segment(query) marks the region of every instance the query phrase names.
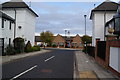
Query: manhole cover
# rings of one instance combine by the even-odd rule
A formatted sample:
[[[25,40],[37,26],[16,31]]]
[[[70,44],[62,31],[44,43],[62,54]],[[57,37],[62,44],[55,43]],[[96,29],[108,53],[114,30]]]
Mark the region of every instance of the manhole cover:
[[[50,69],[42,69],[41,72],[47,73],[51,73],[53,71]]]
[[[97,76],[94,71],[84,71],[80,72],[80,78],[94,78],[94,80],[98,80]]]

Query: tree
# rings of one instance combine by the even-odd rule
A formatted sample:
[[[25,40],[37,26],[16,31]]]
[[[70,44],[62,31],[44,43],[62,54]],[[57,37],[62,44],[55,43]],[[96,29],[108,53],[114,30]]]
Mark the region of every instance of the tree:
[[[53,33],[49,31],[45,31],[47,32],[41,32],[40,35],[41,40],[46,43],[50,46],[51,46],[53,39]]]
[[[84,35],[82,38],[83,43],[85,43],[86,40],[86,43],[92,43],[92,37],[88,36],[89,35]]]

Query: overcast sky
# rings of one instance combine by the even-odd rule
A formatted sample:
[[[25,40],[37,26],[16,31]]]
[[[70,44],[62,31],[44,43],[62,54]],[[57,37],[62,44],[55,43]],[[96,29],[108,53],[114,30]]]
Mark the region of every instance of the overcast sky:
[[[100,3],[104,1],[105,0],[93,1],[95,2],[90,2],[86,0],[83,0],[87,2],[84,2],[81,0],[83,2],[78,1],[74,2],[66,1],[68,2],[58,2],[54,1],[52,2],[48,1],[50,2],[45,1],[47,2],[42,2],[35,0],[33,1],[35,2],[31,2],[31,7],[39,16],[36,20],[36,22],[35,35],[39,35],[40,33],[40,32],[49,30],[50,31],[56,35],[57,34],[65,35],[65,29],[70,31],[70,35],[73,35],[71,36],[78,34],[82,36],[83,34],[84,36],[85,30],[85,20],[84,16],[86,13],[87,17],[87,23],[86,21],[87,25],[86,24],[87,28],[87,35],[92,35],[92,21],[89,19],[90,17],[91,10],[95,7],[94,4],[96,4],[96,6],[100,4]],[[119,1],[117,0],[113,0],[117,2]],[[4,2],[3,0],[0,2]],[[33,0],[29,0],[31,1]]]

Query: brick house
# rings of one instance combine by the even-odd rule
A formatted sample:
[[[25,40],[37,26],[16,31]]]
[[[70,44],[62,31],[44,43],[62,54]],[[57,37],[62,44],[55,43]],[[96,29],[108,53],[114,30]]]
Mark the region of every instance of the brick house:
[[[53,44],[55,44],[59,47],[73,48],[79,48],[83,49],[82,39],[81,38],[78,34],[74,37],[71,36],[71,37],[62,36],[58,34],[54,39],[53,42]]]
[[[83,48],[83,46],[81,37],[77,34],[73,39],[72,43],[72,47],[76,47],[74,48],[80,47],[78,48]]]
[[[57,47],[61,47],[66,48],[64,47],[69,48],[78,48],[83,49],[84,45],[83,47],[83,43],[81,37],[77,34],[76,36],[72,36],[66,37],[68,36],[61,36],[59,33],[57,36],[53,36],[52,46],[54,43]],[[44,43],[40,38],[40,36],[35,36],[35,45],[40,45]]]
[[[59,47],[65,47],[65,42],[66,42],[64,38],[60,35],[59,34],[54,38],[53,43],[54,44],[55,44]]]

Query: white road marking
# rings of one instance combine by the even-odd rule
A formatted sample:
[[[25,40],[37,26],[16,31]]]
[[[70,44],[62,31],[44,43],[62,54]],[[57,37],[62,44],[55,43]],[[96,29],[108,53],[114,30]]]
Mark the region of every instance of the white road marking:
[[[19,74],[11,79],[9,80],[13,80],[19,77],[28,72],[37,67],[37,65],[34,66],[27,70]]]
[[[56,56],[53,56],[49,58],[44,61],[46,62],[55,57]]]

